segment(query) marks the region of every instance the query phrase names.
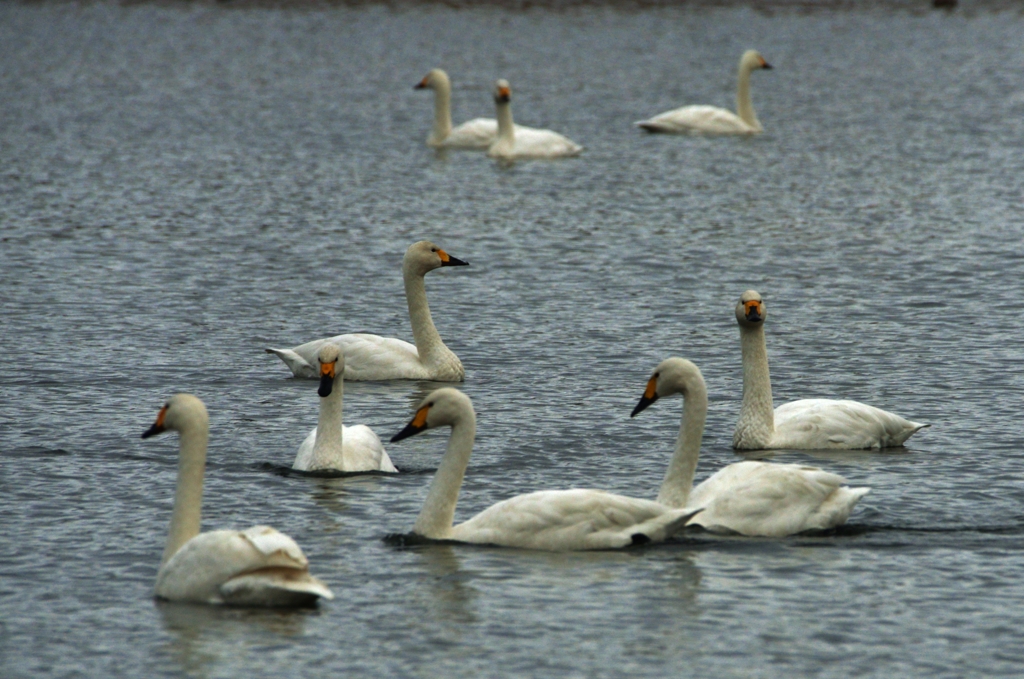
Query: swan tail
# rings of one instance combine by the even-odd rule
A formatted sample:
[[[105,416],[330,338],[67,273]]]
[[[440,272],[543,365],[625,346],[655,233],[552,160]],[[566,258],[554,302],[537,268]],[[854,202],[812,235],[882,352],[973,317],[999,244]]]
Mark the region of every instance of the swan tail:
[[[307,361],[290,349],[284,349],[266,348],[265,352],[278,356],[287,366],[292,372],[295,377],[314,377],[316,372],[312,366]]]
[[[692,519],[699,514],[704,511],[703,507],[696,509],[687,509],[679,510],[677,514],[665,527],[665,531],[666,539],[673,536],[677,533],[681,532]]]
[[[314,605],[320,598],[331,600],[335,597],[331,590],[321,581],[304,570],[278,567],[271,567],[245,573],[230,579],[219,587],[219,594],[225,604],[243,606],[298,607]]]
[[[846,485],[838,488],[829,495],[814,514],[814,520],[806,529],[830,529],[845,523],[853,509],[863,496],[868,494],[872,490],[868,487],[859,487],[851,488]]]
[[[650,133],[657,133],[665,131],[661,126],[657,124],[650,121],[638,121],[634,123],[635,126],[644,130]]]

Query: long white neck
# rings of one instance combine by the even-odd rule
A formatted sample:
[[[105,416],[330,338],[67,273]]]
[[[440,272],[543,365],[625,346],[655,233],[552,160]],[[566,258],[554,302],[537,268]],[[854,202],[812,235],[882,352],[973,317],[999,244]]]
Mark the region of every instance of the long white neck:
[[[665,475],[657,500],[658,502],[667,506],[681,508],[686,506],[692,487],[700,450],[707,412],[708,402],[706,387],[702,384],[691,384],[683,394],[684,402],[680,429],[676,443],[675,451]]]
[[[329,469],[345,469],[343,458],[343,381],[340,370],[334,380],[331,394],[326,397],[320,398],[320,406],[317,432],[308,470]]]
[[[208,427],[197,424],[180,430],[180,447],[177,483],[174,506],[168,537],[162,559],[161,566],[169,560],[183,545],[200,532],[203,483],[208,437]]]
[[[743,369],[743,395],[740,415],[734,434],[734,448],[757,449],[767,447],[774,433],[774,412],[766,345],[763,324],[756,327],[740,327]]]
[[[514,144],[514,124],[512,115],[510,102],[500,102],[496,104],[496,114],[498,125],[498,134],[497,141],[502,143],[510,147]]]
[[[443,79],[436,79],[432,86],[434,93],[434,121],[432,131],[427,143],[434,144],[439,144],[445,141],[452,131],[451,110],[451,83]]]
[[[753,107],[751,98],[750,81],[752,69],[741,62],[739,69],[737,92],[737,113],[740,118],[758,132],[764,130],[757,118]]]
[[[403,275],[405,290],[414,339],[420,361],[426,365],[435,364],[442,357],[451,353],[444,344],[433,322],[427,301],[423,274],[412,270],[408,265],[403,265]]]
[[[453,426],[445,454],[433,479],[426,499],[412,531],[430,539],[443,539],[450,535],[459,493],[470,457],[475,437],[475,415],[470,407]]]

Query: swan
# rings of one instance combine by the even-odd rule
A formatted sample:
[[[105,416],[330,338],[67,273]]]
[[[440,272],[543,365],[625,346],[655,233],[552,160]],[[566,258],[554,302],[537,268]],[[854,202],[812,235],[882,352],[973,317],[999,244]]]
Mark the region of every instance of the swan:
[[[871,490],[867,487],[849,488],[842,477],[815,467],[748,461],[731,464],[721,469],[693,489],[693,478],[699,456],[708,403],[706,386],[699,369],[689,360],[672,357],[658,365],[648,383],[643,396],[630,416],[635,416],[662,397],[678,393],[684,397],[682,421],[675,451],[656,501],[670,507],[700,506],[705,510],[691,522],[713,532],[738,533],[747,536],[781,537],[805,531],[827,529],[843,524],[859,500]]]
[[[159,412],[154,424],[142,436],[143,440],[169,429],[180,433],[180,448],[177,487],[169,533],[156,581],[156,597],[170,601],[255,606],[300,606],[315,603],[318,598],[333,599],[333,594],[327,586],[308,572],[308,558],[291,538],[270,527],[259,525],[243,531],[221,530],[200,533],[202,491],[209,427],[206,407],[201,400],[191,394],[177,394],[170,399]]]
[[[379,471],[394,473],[398,471],[392,463],[377,435],[366,425],[345,426],[342,422],[343,394],[343,380],[340,376],[345,370],[345,358],[336,344],[326,343],[319,349],[320,381],[318,393],[321,398],[318,425],[309,434],[300,446],[292,468],[302,471],[332,470],[346,472]]]
[[[764,131],[757,118],[752,105],[750,91],[750,80],[751,72],[756,69],[772,69],[771,65],[755,50],[748,50],[742,56],[739,63],[737,93],[737,114],[722,108],[703,105],[691,105],[665,112],[646,120],[634,124],[650,132],[673,133],[738,134],[756,134]]]
[[[909,421],[897,415],[874,407],[850,400],[808,399],[789,402],[773,410],[772,394],[763,324],[766,317],[766,309],[760,293],[749,289],[741,297],[735,311],[740,330],[743,367],[743,396],[740,416],[735,429],[733,443],[734,448],[747,450],[770,449],[877,449],[901,446],[912,434],[929,425]]]
[[[514,125],[510,106],[511,90],[509,83],[504,79],[496,81],[494,98],[496,105],[498,128],[497,140],[491,145],[487,152],[490,157],[508,160],[533,158],[538,159],[547,159],[577,156],[584,148],[555,131],[539,129],[523,129]]]
[[[448,75],[444,70],[435,68],[430,71],[413,89],[433,89],[435,98],[434,104],[435,112],[433,127],[427,139],[427,145],[436,148],[448,148],[485,151],[496,141],[498,134],[498,122],[494,119],[476,118],[453,128],[451,118],[451,85]],[[515,130],[517,134],[527,134],[537,131],[532,128],[516,125]]]
[[[462,523],[452,526],[458,496],[475,438],[476,420],[471,401],[464,393],[452,388],[441,388],[428,395],[420,404],[411,422],[390,440],[395,442],[434,427],[446,425],[452,428],[447,448],[412,532],[429,539],[555,551],[566,551],[621,548],[629,545],[663,541],[682,528],[699,510],[666,507],[656,502],[626,497],[597,490],[579,489],[527,493],[500,502]]]
[[[345,355],[344,379],[352,381],[369,380],[420,379],[440,381],[463,381],[465,372],[460,360],[444,344],[433,323],[426,297],[424,275],[433,269],[449,266],[465,266],[469,263],[453,257],[429,241],[419,241],[408,248],[404,256],[402,268],[405,290],[415,345],[398,339],[368,334],[347,334],[312,341],[290,349],[267,348],[265,352],[277,355],[291,370],[295,377],[318,378],[317,355],[320,347],[329,342],[337,344]]]

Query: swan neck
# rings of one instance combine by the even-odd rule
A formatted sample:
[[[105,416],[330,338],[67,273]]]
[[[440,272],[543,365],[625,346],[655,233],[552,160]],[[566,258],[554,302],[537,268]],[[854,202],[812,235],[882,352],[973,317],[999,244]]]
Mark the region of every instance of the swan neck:
[[[470,457],[475,437],[475,415],[470,409],[453,425],[445,454],[431,483],[426,500],[413,528],[415,533],[431,539],[444,539],[450,535],[459,493]]]
[[[665,475],[657,500],[661,504],[672,507],[681,508],[686,506],[692,489],[696,466],[698,461],[707,412],[708,401],[706,387],[700,383],[690,387],[684,394],[684,402],[680,428],[673,456]]]
[[[326,397],[320,398],[320,406],[316,437],[310,461],[309,471],[321,469],[344,469],[343,459],[343,431],[342,427],[343,403],[343,381],[340,374],[334,380],[331,394]]]
[[[434,121],[430,139],[431,143],[439,144],[445,141],[452,131],[451,108],[451,87],[449,82],[441,80],[433,84],[434,94]]]
[[[757,118],[752,104],[750,82],[752,70],[748,67],[741,63],[738,75],[737,98],[737,114],[744,122],[757,131],[762,131],[762,127]]]
[[[208,436],[208,428],[197,424],[182,429],[180,433],[180,447],[177,484],[173,512],[168,537],[160,566],[167,562],[183,545],[200,532],[202,496]]]
[[[514,124],[511,110],[511,106],[509,102],[497,103],[496,109],[496,113],[498,125],[498,140],[508,143],[514,142]]]
[[[433,322],[427,300],[423,273],[412,271],[409,267],[403,266],[403,276],[410,319],[415,343],[420,360],[423,364],[433,364],[440,355],[444,354],[447,350]]]
[[[734,446],[740,448],[761,448],[766,447],[774,433],[774,412],[766,344],[763,325],[754,328],[740,327],[743,370],[743,393],[740,417],[734,437]]]

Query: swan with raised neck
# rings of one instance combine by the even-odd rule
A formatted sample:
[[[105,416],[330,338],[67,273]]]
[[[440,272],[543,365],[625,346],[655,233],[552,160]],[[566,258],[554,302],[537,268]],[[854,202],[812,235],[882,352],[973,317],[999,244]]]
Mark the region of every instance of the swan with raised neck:
[[[286,364],[296,377],[319,378],[317,354],[321,346],[328,342],[337,344],[345,356],[344,380],[369,380],[418,379],[455,382],[464,380],[465,371],[460,360],[443,342],[434,324],[427,301],[424,279],[425,274],[437,268],[469,265],[465,261],[458,259],[430,241],[419,241],[408,248],[403,258],[402,271],[407,303],[415,345],[402,340],[361,333],[340,335],[312,341],[290,349],[265,349],[269,353],[275,354]]]
[[[453,526],[455,509],[475,438],[476,418],[470,399],[460,391],[442,387],[422,400],[408,425],[390,440],[395,442],[434,427],[449,426],[451,430],[446,452],[430,485],[427,497],[413,527],[413,533],[422,538],[555,551],[566,551],[619,548],[639,543],[663,541],[680,530],[700,509],[670,508],[656,502],[626,497],[597,490],[579,489],[528,493],[499,502],[463,523]]]
[[[662,397],[678,394],[683,395],[683,414],[674,452],[659,492],[658,502],[671,507],[703,507],[704,511],[691,521],[711,531],[754,536],[780,537],[810,530],[824,530],[844,523],[859,499],[869,492],[869,488],[849,488],[842,477],[817,468],[798,465],[747,461],[727,465],[694,488],[693,481],[699,456],[708,403],[706,386],[700,370],[689,360],[673,357],[660,363],[649,380],[644,393],[631,415],[635,416]]]
[[[174,601],[257,606],[300,606],[312,604],[319,598],[333,599],[333,594],[321,581],[309,574],[307,557],[291,538],[267,526],[255,526],[244,531],[230,530],[200,532],[203,484],[208,438],[208,413],[202,401],[191,394],[176,394],[159,411],[155,422],[141,437],[148,438],[168,430],[178,431],[180,435],[179,466],[174,506],[168,536],[157,577],[155,591],[158,598]]]
[[[357,472],[370,471],[397,472],[377,435],[366,425],[344,426],[343,421],[343,378],[345,358],[337,344],[327,343],[319,349],[320,382],[318,390],[320,409],[318,423],[300,446],[292,468],[302,471],[328,471]]]
[[[722,108],[703,105],[692,105],[671,110],[657,115],[647,120],[636,122],[637,126],[650,132],[673,133],[742,134],[755,134],[763,132],[763,128],[757,117],[752,104],[750,84],[751,73],[755,70],[773,68],[757,50],[747,50],[741,57],[738,68],[737,83],[737,113]]]
[[[511,87],[507,80],[500,79],[495,82],[494,96],[498,129],[497,138],[493,145],[488,149],[488,156],[506,160],[525,159],[550,159],[577,156],[584,148],[564,136],[550,130],[529,128],[525,129],[514,124],[511,109]]]
[[[892,413],[856,401],[824,399],[802,399],[774,408],[764,329],[767,312],[762,296],[756,290],[748,290],[742,294],[735,310],[740,332],[743,372],[743,395],[740,414],[734,431],[733,448],[748,450],[787,448],[794,449],[877,449],[901,446],[913,434],[928,425],[910,421]]]

